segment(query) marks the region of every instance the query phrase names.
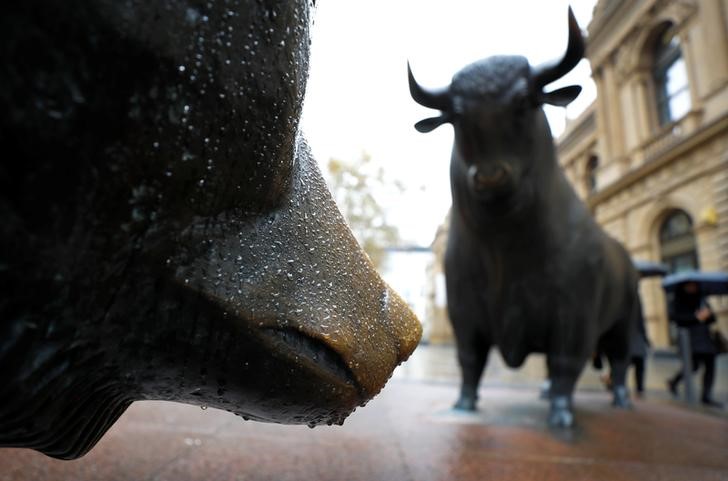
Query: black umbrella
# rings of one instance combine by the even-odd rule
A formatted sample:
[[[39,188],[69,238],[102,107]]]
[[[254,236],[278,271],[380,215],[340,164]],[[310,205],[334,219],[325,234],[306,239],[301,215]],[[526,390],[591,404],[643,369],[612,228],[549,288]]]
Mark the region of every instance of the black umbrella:
[[[668,274],[669,270],[667,266],[663,264],[655,262],[648,261],[634,260],[633,262],[634,266],[640,275],[640,278],[660,276],[664,276]]]
[[[677,286],[683,284],[693,282],[699,285],[701,294],[706,295],[721,295],[728,294],[728,273],[724,272],[710,272],[688,271],[669,275],[664,278],[662,284],[664,289],[668,292],[674,291]]]

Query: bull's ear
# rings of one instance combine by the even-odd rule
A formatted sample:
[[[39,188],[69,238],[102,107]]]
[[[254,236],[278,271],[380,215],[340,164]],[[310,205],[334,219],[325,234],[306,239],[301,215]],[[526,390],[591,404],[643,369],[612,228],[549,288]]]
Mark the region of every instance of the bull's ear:
[[[445,115],[440,115],[442,116],[427,118],[420,121],[415,124],[415,129],[422,133],[427,133],[433,130],[438,127],[444,123],[446,123],[450,120],[449,116]]]
[[[565,107],[570,103],[578,96],[582,89],[582,86],[574,86],[572,85],[549,92],[542,92],[540,95],[541,102],[556,106]]]

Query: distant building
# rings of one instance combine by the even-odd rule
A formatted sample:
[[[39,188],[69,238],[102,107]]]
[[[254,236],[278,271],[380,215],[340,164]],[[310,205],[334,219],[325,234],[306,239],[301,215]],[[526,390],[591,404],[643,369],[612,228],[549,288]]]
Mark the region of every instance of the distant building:
[[[438,229],[431,247],[433,255],[432,260],[427,267],[427,283],[425,288],[426,302],[425,320],[428,326],[428,341],[434,344],[450,343],[453,339],[453,330],[448,318],[444,266],[444,256],[447,240],[449,221],[449,212],[445,221]]]
[[[569,124],[557,143],[559,159],[573,185],[588,204],[598,222],[613,236],[622,242],[636,259],[664,262],[673,271],[691,269],[728,270],[728,0],[599,0],[589,27],[587,53],[597,87],[597,100],[579,118]],[[666,317],[665,298],[659,280],[644,280],[641,289],[649,336],[656,346],[668,346],[674,341]],[[723,328],[728,332],[728,304],[718,298],[713,305],[719,310]]]
[[[425,294],[427,281],[426,272],[428,267],[432,262],[432,252],[429,247],[415,246],[405,246],[403,247],[391,247],[385,248],[385,254],[380,271],[381,276],[407,303],[423,324],[423,341],[427,341],[431,325],[426,320],[427,303]]]
[[[728,271],[728,0],[599,0],[588,29],[587,52],[597,89],[597,100],[571,123],[557,142],[558,157],[569,179],[605,230],[624,244],[635,259],[663,262],[674,271],[691,269]],[[667,320],[665,296],[658,279],[648,279],[641,282],[641,292],[649,336],[656,347],[667,347],[675,341]],[[431,271],[429,292],[435,292],[442,265],[447,228],[445,224],[438,232],[432,247],[435,259]],[[431,294],[428,310],[433,332],[445,332],[443,340],[447,340],[447,318]],[[724,298],[713,300],[723,331],[728,333],[728,301]]]

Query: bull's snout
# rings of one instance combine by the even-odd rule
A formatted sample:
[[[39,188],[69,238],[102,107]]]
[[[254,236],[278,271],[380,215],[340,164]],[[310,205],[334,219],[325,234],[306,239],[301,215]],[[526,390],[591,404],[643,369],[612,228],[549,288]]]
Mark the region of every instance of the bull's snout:
[[[357,407],[364,404],[381,391],[396,367],[408,358],[417,346],[421,333],[421,325],[406,303],[372,271],[360,273],[367,282],[360,290],[350,292],[350,296],[339,296],[325,315],[298,317],[294,314],[286,320],[284,328],[277,322],[264,322],[255,329],[267,353],[276,362],[264,362],[265,372],[259,371],[267,384],[274,380],[275,386],[264,387],[268,397],[262,405],[253,406],[247,412],[247,416],[261,420],[286,423],[305,423],[310,425],[340,423]]]
[[[418,320],[406,303],[395,291],[384,285],[381,298],[376,329],[368,329],[369,333],[359,333],[364,336],[372,336],[370,340],[365,339],[363,345],[368,347],[362,350],[361,339],[351,344],[350,354],[346,355],[360,368],[355,374],[367,397],[372,397],[380,391],[391,375],[393,369],[408,358],[417,346],[421,335],[421,326]],[[360,357],[362,362],[355,360]]]
[[[510,181],[511,175],[510,168],[505,164],[499,164],[488,167],[483,167],[472,165],[468,168],[467,176],[469,185],[474,192],[481,193],[494,189],[502,187]]]
[[[204,313],[206,320],[190,320],[196,326],[214,326],[211,331],[230,333],[225,335],[197,335],[201,345],[184,352],[220,351],[220,374],[206,367],[206,376],[225,378],[224,394],[204,391],[191,401],[232,410],[248,418],[282,423],[311,425],[341,423],[356,407],[365,403],[382,389],[396,367],[413,352],[421,336],[421,325],[407,304],[380,278],[371,262],[356,242],[332,200],[313,160],[302,154],[297,164],[298,172],[290,193],[274,215],[241,224],[226,218],[213,226],[208,219],[199,229],[207,247],[211,238],[215,239],[214,249],[197,259],[181,262],[186,268],[176,273],[176,281],[205,301],[206,305],[186,308],[185,312]],[[196,273],[216,272],[215,283]],[[185,373],[193,362],[187,357]],[[186,239],[194,238],[192,227]],[[212,339],[212,347],[207,346],[206,339]],[[215,311],[229,314],[215,316]]]

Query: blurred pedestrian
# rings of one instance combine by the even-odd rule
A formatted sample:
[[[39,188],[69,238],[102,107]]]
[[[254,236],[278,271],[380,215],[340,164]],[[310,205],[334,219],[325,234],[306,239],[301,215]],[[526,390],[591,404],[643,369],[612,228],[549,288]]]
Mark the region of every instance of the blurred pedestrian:
[[[642,397],[644,394],[645,360],[650,344],[646,331],[641,302],[638,298],[639,308],[639,322],[637,326],[637,331],[631,335],[629,340],[630,352],[630,362],[634,369],[635,389],[638,397]]]
[[[675,295],[669,307],[669,319],[676,323],[678,327],[687,329],[689,334],[692,357],[693,371],[696,372],[702,365],[704,369],[702,384],[702,393],[701,400],[704,405],[719,408],[723,405],[712,398],[712,391],[715,375],[717,350],[711,335],[709,326],[717,321],[711,308],[700,291],[700,286],[694,282],[688,282],[677,286]],[[668,388],[673,395],[677,395],[677,388],[683,376],[683,371],[681,370],[667,381]]]

